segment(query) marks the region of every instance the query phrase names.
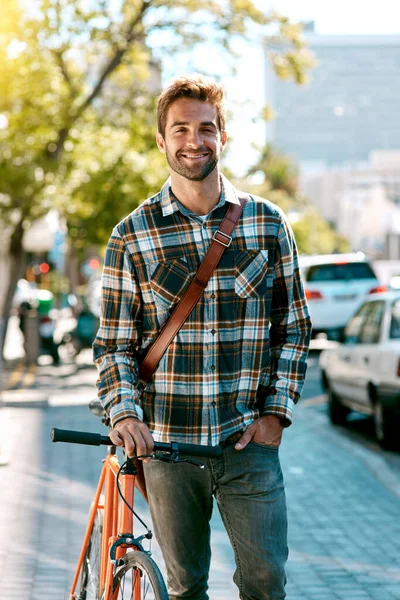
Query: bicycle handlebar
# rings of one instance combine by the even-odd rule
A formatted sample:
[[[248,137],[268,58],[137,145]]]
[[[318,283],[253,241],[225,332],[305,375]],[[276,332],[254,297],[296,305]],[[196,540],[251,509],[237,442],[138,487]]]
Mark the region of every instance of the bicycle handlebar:
[[[53,428],[51,434],[51,438],[52,442],[63,442],[97,446],[104,445],[110,446],[114,445],[110,438],[101,434],[86,432],[75,431]],[[173,442],[168,443],[162,442],[154,442],[154,451],[172,452],[175,448],[180,454],[191,455],[208,458],[219,458],[222,454],[222,448],[219,446],[205,446],[194,444],[177,443]]]

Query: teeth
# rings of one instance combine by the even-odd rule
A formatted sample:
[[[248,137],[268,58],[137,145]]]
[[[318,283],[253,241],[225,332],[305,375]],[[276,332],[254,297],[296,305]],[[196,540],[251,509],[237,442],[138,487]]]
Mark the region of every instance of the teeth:
[[[184,157],[189,158],[200,158],[208,155],[204,154],[200,154],[202,155],[183,155]]]

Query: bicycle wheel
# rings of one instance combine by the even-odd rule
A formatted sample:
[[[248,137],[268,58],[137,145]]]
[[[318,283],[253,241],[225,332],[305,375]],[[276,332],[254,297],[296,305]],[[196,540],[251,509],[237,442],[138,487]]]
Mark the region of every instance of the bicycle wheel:
[[[103,527],[104,508],[99,508],[96,514],[91,534],[84,559],[82,566],[80,581],[78,585],[79,592],[78,600],[97,600],[100,596],[99,591],[101,547]]]
[[[118,567],[113,580],[113,593],[118,589],[118,594],[115,600],[168,600],[168,593],[161,573],[158,567],[152,558],[144,552],[140,551],[128,551],[123,560],[124,564]]]

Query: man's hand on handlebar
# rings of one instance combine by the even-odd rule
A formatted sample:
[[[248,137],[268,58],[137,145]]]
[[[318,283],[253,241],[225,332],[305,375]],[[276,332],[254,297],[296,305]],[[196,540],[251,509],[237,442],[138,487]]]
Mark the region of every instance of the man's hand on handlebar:
[[[127,455],[131,458],[137,455],[139,456],[153,453],[154,441],[150,432],[146,424],[133,417],[128,417],[117,422],[114,428],[110,431],[109,436],[112,442],[117,446],[122,446],[125,448]],[[146,462],[150,462],[149,457],[143,461]]]

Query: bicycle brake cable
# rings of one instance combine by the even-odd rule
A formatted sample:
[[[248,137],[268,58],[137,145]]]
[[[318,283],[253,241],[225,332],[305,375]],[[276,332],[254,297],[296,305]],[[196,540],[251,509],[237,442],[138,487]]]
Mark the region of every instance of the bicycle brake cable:
[[[153,534],[146,524],[130,505],[125,498],[122,493],[119,480],[120,475],[123,469],[132,459],[128,458],[120,467],[116,479],[116,483],[118,492],[122,500],[128,508],[147,531],[148,539],[151,539]]]
[[[128,458],[120,467],[116,479],[116,483],[118,492],[122,500],[128,508],[147,531],[147,537],[151,540],[152,536],[152,532],[141,518],[128,503],[122,493],[119,480],[120,475],[123,469],[132,459]],[[170,457],[162,459],[153,453],[151,454],[137,456],[133,458],[139,459],[150,458],[158,458],[158,460],[165,460],[167,462],[177,463],[180,462],[187,462],[204,469],[204,465],[190,459],[179,459],[178,455],[172,454]]]

